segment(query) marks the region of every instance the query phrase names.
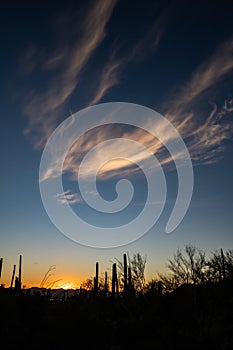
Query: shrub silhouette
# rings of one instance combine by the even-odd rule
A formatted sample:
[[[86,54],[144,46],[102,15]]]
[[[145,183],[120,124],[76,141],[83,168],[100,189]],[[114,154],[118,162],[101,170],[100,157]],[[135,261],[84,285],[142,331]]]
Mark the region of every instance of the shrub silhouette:
[[[22,291],[18,293],[8,288],[0,288],[0,300],[1,320],[0,335],[5,344],[4,349],[55,349],[78,348],[84,345],[88,350],[97,349],[109,350],[114,349],[171,349],[225,349],[233,349],[233,297],[233,281],[228,264],[227,255],[225,251],[225,277],[220,280],[192,278],[169,293],[162,289],[161,282],[155,279],[148,282],[142,292],[116,298],[114,302],[104,293],[81,290],[83,292],[63,300],[50,300],[50,295],[31,295]],[[208,261],[212,261],[213,254]],[[217,256],[222,258],[221,253]]]

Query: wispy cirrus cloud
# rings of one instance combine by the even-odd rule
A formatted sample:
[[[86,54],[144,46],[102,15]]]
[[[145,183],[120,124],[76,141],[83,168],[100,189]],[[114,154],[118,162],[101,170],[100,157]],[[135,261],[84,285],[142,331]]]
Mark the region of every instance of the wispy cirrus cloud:
[[[143,37],[140,38],[137,42],[131,49],[126,59],[128,62],[137,63],[141,62],[147,57],[152,54],[154,54],[159,47],[161,41],[166,30],[167,24],[171,15],[173,9],[174,3],[169,5],[164,7],[164,8],[156,17]]]
[[[98,47],[107,35],[106,27],[118,0],[98,0],[86,6],[84,15],[78,21],[75,14],[64,14],[57,22],[55,30],[58,34],[56,41],[56,45],[51,49],[47,47],[39,47],[34,44],[21,56],[20,63],[20,71],[26,76],[30,77],[35,72],[41,72],[44,83],[43,88],[38,89],[32,88],[24,97],[24,106],[23,111],[28,120],[28,124],[24,131],[24,133],[34,138],[34,144],[36,148],[42,148],[45,143],[58,124],[60,119],[64,117],[66,104],[80,83],[83,70]],[[128,48],[123,56],[119,53],[121,48],[121,43],[114,42],[110,49],[110,53],[103,65],[95,89],[90,89],[89,93],[92,97],[87,105],[91,105],[99,103],[109,90],[119,83],[122,71],[131,63],[137,64],[149,55],[157,50],[166,26],[167,19],[171,9],[166,7],[164,10],[156,12],[154,20],[150,27],[133,43],[129,43]],[[60,22],[63,29],[67,27],[64,34],[59,27]],[[59,41],[59,35],[64,39]]]
[[[119,70],[120,72],[122,65],[123,67],[123,62],[112,57],[111,57],[102,70],[99,82],[97,89],[93,98],[88,104],[89,105],[93,105],[98,103],[106,94],[109,90],[111,88],[116,85],[119,81]]]
[[[69,23],[68,32],[74,31],[74,36],[77,36],[78,40],[73,40],[71,44],[63,44],[51,53],[46,53],[44,58],[45,62],[39,62],[35,61],[36,51],[35,47],[30,49],[24,59],[24,66],[28,67],[28,74],[40,63],[41,69],[53,75],[48,79],[48,83],[43,92],[36,90],[32,90],[27,96],[24,109],[24,113],[28,119],[28,125],[25,131],[26,134],[35,132],[39,134],[36,139],[36,147],[41,147],[47,139],[56,126],[63,107],[79,84],[81,71],[85,66],[95,50],[101,43],[105,37],[106,33],[106,25],[110,18],[117,0],[97,0],[89,8],[77,29],[77,23]],[[41,48],[37,48],[37,53],[41,52]]]
[[[217,163],[221,158],[224,147],[224,142],[231,139],[233,132],[233,124],[230,118],[233,110],[233,99],[224,101],[223,105],[219,109],[215,104],[204,122],[198,126],[193,121],[189,124],[190,116],[187,117],[183,123],[181,122],[177,125],[177,129],[182,136],[189,150],[192,159],[195,165]],[[103,165],[99,171],[100,178],[105,179],[115,176],[128,176],[137,173],[139,169],[133,165],[147,160],[148,155],[145,151],[136,151],[134,146],[126,148],[123,141],[122,144],[116,143],[114,139],[107,148],[103,148],[94,152],[86,165],[87,172],[86,177],[96,172],[96,165],[99,159],[105,159],[108,155],[115,154],[116,146],[118,151],[122,155],[122,159],[115,159]],[[144,145],[150,152],[156,155],[162,166],[171,167],[174,161],[182,159],[183,153],[178,149],[171,154],[165,150],[165,145],[174,139],[174,134],[168,131],[163,124],[155,123],[151,118],[151,122],[145,126],[147,130],[151,130],[151,133],[146,132],[141,129],[135,128],[125,133],[123,126],[120,135],[121,138],[133,140],[140,144]],[[100,128],[95,134],[95,139],[92,134],[83,148],[79,142],[78,142],[67,156],[64,168],[64,172],[71,172],[74,178],[77,178],[81,159],[79,156],[81,151],[84,155],[104,139],[116,137],[116,132],[114,136],[114,130]],[[155,138],[152,134],[156,134],[164,143]],[[154,166],[147,161],[147,167]]]
[[[233,110],[232,106],[233,100],[232,98],[225,99],[220,107],[212,101],[212,110],[208,113],[200,112],[199,104],[203,103],[203,98],[210,98],[211,94],[216,88],[219,82],[232,73],[233,65],[233,36],[218,47],[208,59],[198,66],[187,82],[180,88],[171,101],[164,108],[165,112],[164,114],[176,127],[182,136],[186,141],[193,160],[199,163],[205,164],[210,163],[217,162],[221,153],[224,149],[224,140],[231,139],[233,132],[233,128],[232,119],[229,118]]]
[[[79,203],[82,202],[82,197],[77,193],[72,193],[69,189],[64,192],[56,195],[57,201],[61,204],[67,204],[67,202],[72,205],[73,204]]]
[[[196,102],[199,97],[206,91],[210,88],[214,87],[219,81],[232,71],[233,67],[233,37],[231,37],[218,47],[216,49],[211,56],[196,68],[195,72],[193,72],[190,78],[180,89],[173,99],[169,104],[167,110],[167,114],[173,115],[177,118],[181,113],[186,112],[192,108]]]
[[[165,7],[155,18],[149,29],[133,44],[129,44],[127,53],[123,56],[117,55],[118,51],[121,47],[121,44],[116,43],[112,48],[112,52],[110,56],[107,60],[102,69],[96,91],[95,90],[94,96],[88,105],[93,105],[99,103],[109,90],[120,82],[121,73],[125,69],[131,64],[138,64],[150,55],[156,52],[158,48],[166,28],[167,22],[171,13],[172,6],[170,5],[169,7]]]
[[[233,126],[230,118],[233,110],[233,99],[226,99],[219,108],[215,103],[206,117],[202,112],[201,118],[195,110],[195,100],[200,98],[207,90],[215,87],[217,82],[229,74],[233,65],[233,60],[230,54],[233,47],[231,40],[217,48],[211,57],[199,66],[185,85],[186,89],[182,87],[174,100],[167,106],[167,110],[165,115],[174,125],[185,141],[195,164],[207,164],[219,161],[220,156],[224,149],[224,141],[230,139],[233,133]],[[126,131],[120,126],[117,128],[110,125],[103,128],[99,128],[94,131],[94,138],[92,132],[89,132],[75,143],[67,155],[63,170],[71,173],[76,179],[83,155],[89,151],[100,142],[107,139],[112,139],[120,137],[137,141],[139,143],[144,145],[160,159],[160,163],[165,166],[170,166],[175,159],[179,159],[183,156],[178,152],[172,155],[168,153],[164,152],[164,145],[151,134],[136,128]],[[124,159],[116,159],[104,165],[99,171],[100,177],[104,179],[114,176],[125,176],[137,173],[137,168],[132,167],[132,163],[136,163],[142,161],[148,157],[146,152],[136,152],[134,147],[125,147],[124,143],[116,145],[114,139],[106,149],[97,149],[90,158],[86,168],[87,170],[86,177],[93,175],[96,171],[96,166],[99,160],[107,155],[114,154],[116,146]],[[173,140],[171,139],[175,136],[164,129],[164,125],[155,124],[153,118],[145,128],[150,130],[166,143]],[[51,165],[49,176],[56,176],[56,164]]]
[[[180,133],[186,141],[193,161],[197,164],[207,164],[216,163],[222,158],[222,154],[225,148],[224,142],[231,139],[233,134],[233,125],[231,117],[232,117],[232,105],[233,99],[228,99],[230,100],[225,100],[222,106],[218,108],[216,104],[213,106],[211,111],[205,120],[200,126],[195,121],[196,114],[195,113],[192,115],[193,121],[191,122],[190,116],[187,117],[181,127],[177,127]]]
[[[79,26],[73,24],[74,16],[70,22],[69,32],[73,27],[75,39],[59,46],[52,52],[31,47],[24,57],[24,73],[30,75],[37,67],[51,75],[47,81],[44,91],[32,90],[27,96],[24,112],[28,118],[28,125],[24,133],[37,133],[36,146],[41,148],[57,125],[65,105],[80,83],[81,74],[97,48],[102,42],[106,35],[106,27],[117,1],[100,0],[95,2],[93,6],[88,8]],[[198,163],[205,163],[216,162],[224,148],[224,141],[232,136],[232,124],[228,117],[232,110],[232,99],[226,99],[222,106],[218,107],[214,103],[212,110],[205,115],[196,110],[197,102],[209,91],[215,87],[220,81],[230,73],[233,67],[233,38],[232,37],[216,49],[211,56],[198,66],[187,81],[164,107],[164,115],[172,122],[186,142],[193,160]],[[123,57],[116,44],[112,46],[111,54],[103,65],[98,82],[88,105],[92,105],[98,103],[112,87],[116,86],[120,81],[121,72],[130,64],[140,62],[149,54],[157,50],[166,27],[166,23],[171,9],[165,9],[155,20],[149,31],[145,33],[137,42],[130,46],[128,51]],[[95,136],[88,132],[84,139],[78,140],[67,155],[64,167],[64,172],[70,172],[76,176],[82,156],[100,141],[116,137],[116,129],[108,128],[95,130]],[[138,129],[134,129],[126,132],[122,129],[119,135],[124,138],[130,138],[146,146],[149,150],[157,155],[161,155],[161,164],[168,166],[179,154],[171,156],[163,151],[163,145],[150,134]],[[103,167],[100,172],[102,178],[114,176],[119,174],[124,175],[135,173],[135,168],[128,162],[121,159],[113,161]],[[135,162],[143,160],[146,155],[142,152],[136,155],[133,148],[124,149],[122,144],[122,151],[125,157]],[[53,164],[47,171],[44,178],[56,176],[56,164]],[[90,163],[89,171],[94,172],[95,160],[103,155],[95,153]],[[157,132],[168,140],[173,136],[157,126]],[[111,153],[115,150],[114,141],[105,152]],[[152,130],[155,127],[152,119],[151,124],[146,126]]]

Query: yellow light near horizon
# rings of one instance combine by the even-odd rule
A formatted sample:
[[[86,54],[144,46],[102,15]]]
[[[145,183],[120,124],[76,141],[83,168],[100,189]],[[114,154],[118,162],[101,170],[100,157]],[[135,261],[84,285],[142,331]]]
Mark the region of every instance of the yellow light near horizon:
[[[74,283],[70,282],[64,282],[66,283],[61,283],[59,286],[59,288],[62,288],[66,290],[69,289],[76,289],[76,287]]]

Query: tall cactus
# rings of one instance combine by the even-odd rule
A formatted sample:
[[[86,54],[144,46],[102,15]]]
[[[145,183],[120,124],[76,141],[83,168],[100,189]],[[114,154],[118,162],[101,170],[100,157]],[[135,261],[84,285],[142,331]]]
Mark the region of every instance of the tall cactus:
[[[22,255],[20,255],[19,260],[19,273],[18,280],[19,290],[21,290],[22,284],[21,275],[22,277]]]
[[[124,273],[124,294],[126,295],[128,287],[127,272],[127,257],[125,253],[123,256]]]
[[[222,272],[222,278],[225,279],[226,277],[226,273],[225,262],[225,258],[222,247],[220,250],[221,254],[221,258],[222,262],[221,260]]]
[[[115,262],[112,266],[112,296],[114,300],[116,293],[117,291],[118,293],[118,288],[117,273],[116,263]]]
[[[108,277],[107,272],[105,272],[105,276],[104,287],[104,292],[107,293],[108,291]]]
[[[2,268],[3,262],[3,258],[0,258],[0,277],[1,279]]]
[[[96,273],[94,279],[94,293],[97,294],[98,292],[99,280],[98,282],[99,276],[99,264],[100,263],[96,262]]]
[[[16,265],[14,265],[13,268],[12,276],[11,281],[10,287],[12,290],[13,286],[14,280],[15,275]]]
[[[20,291],[22,286],[22,279],[21,281],[22,275],[22,255],[20,255],[19,260],[19,273],[17,277],[15,279],[15,290]],[[14,264],[13,276],[12,274],[12,279],[14,279],[15,270],[15,266]]]

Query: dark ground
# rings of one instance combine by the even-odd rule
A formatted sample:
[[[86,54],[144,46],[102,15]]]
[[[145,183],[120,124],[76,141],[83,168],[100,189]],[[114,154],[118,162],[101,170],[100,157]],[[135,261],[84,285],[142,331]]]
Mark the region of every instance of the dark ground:
[[[132,295],[129,299],[120,298],[113,303],[112,299],[85,293],[64,301],[50,301],[46,297],[26,295],[22,293],[16,293],[5,288],[0,289],[0,343],[2,349],[31,349],[35,350],[76,349],[82,348],[89,350],[103,349],[110,350],[146,349],[167,350],[176,349],[233,350],[233,284],[231,280],[223,284],[214,284],[203,286],[182,286],[169,295],[164,295],[160,297],[154,293],[150,293],[136,297]]]

